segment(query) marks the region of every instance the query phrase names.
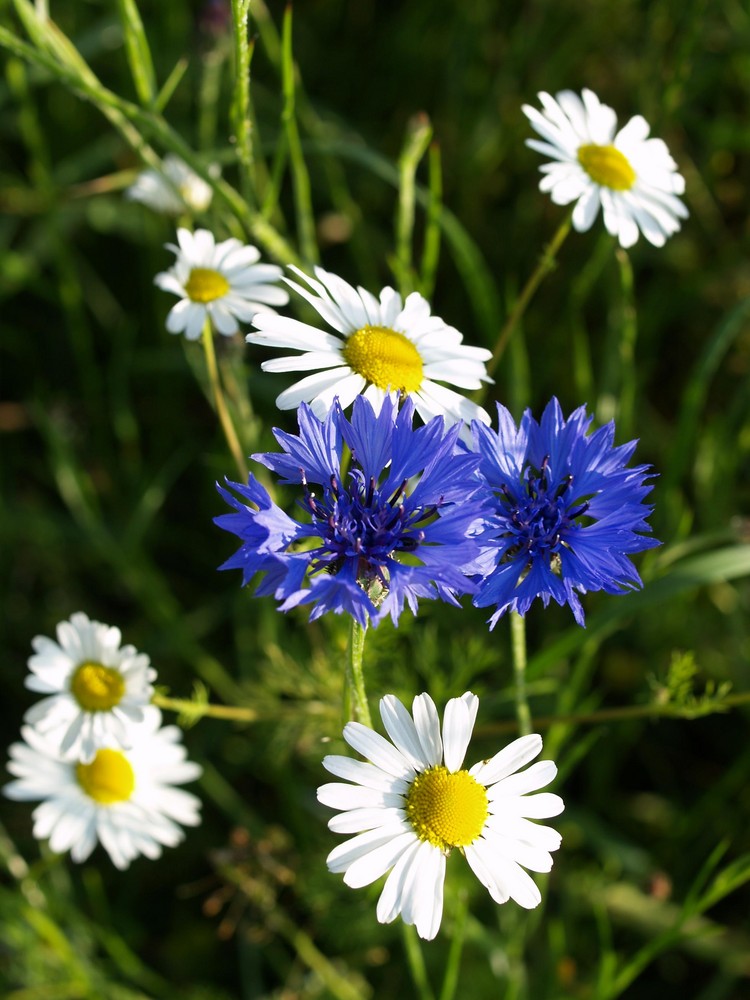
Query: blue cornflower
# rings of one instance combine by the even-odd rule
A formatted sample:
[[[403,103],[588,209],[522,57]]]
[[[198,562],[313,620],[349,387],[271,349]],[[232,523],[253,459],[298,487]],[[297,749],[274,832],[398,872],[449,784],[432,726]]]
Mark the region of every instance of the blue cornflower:
[[[578,624],[584,625],[584,612],[576,593],[600,590],[615,594],[641,585],[640,577],[627,554],[658,546],[660,542],[641,533],[651,531],[646,519],[653,509],[642,501],[652,488],[647,482],[650,466],[625,467],[637,446],[635,440],[615,448],[613,421],[589,435],[591,419],[582,405],[566,421],[556,398],[551,399],[538,423],[527,409],[518,428],[507,409],[498,404],[498,431],[473,422],[474,446],[481,456],[480,470],[494,494],[494,525],[488,532],[496,548],[485,550],[485,558],[492,562],[473,601],[479,607],[497,606],[489,622],[492,628],[508,609],[525,616],[535,598],[569,605]]]
[[[302,495],[297,502],[307,516],[303,522],[289,517],[271,499],[264,487],[250,474],[247,485],[227,482],[240,499],[219,485],[219,492],[237,512],[216,517],[216,524],[240,537],[242,546],[220,569],[241,568],[245,585],[258,573],[265,574],[255,594],[274,594],[284,612],[300,604],[312,603],[311,620],[329,611],[348,613],[363,626],[390,614],[396,624],[405,601],[416,614],[418,598],[439,598],[457,605],[457,595],[476,592],[477,584],[467,577],[481,551],[478,535],[483,531],[486,489],[477,471],[480,457],[458,444],[460,423],[446,430],[441,415],[417,428],[412,427],[414,406],[408,398],[399,411],[396,402],[386,397],[378,414],[363,396],[355,399],[350,422],[337,402],[321,421],[304,402],[298,409],[299,435],[273,431],[284,453],[260,453],[252,457],[281,476],[281,483],[301,485]],[[344,444],[352,454],[348,472],[341,466]]]

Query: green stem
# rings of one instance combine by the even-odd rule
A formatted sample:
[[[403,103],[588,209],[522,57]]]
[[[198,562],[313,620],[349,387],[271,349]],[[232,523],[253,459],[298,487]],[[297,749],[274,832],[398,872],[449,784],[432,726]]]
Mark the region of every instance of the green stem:
[[[692,720],[713,714],[717,714],[736,707],[750,704],[750,692],[740,692],[723,697],[714,706],[683,706],[656,702],[640,705],[617,706],[584,713],[573,713],[538,717],[533,720],[535,730],[547,729],[558,724],[575,726],[582,725],[595,725],[606,722],[616,722],[636,719],[665,718]],[[482,727],[476,731],[482,735],[512,732],[517,726],[517,722],[508,720]]]
[[[372,729],[372,724],[366,692],[363,667],[363,660],[366,626],[362,626],[353,618],[350,637],[349,662],[347,672],[347,682],[354,707],[355,719]]]
[[[621,330],[619,350],[620,370],[620,397],[618,411],[618,430],[626,441],[632,436],[632,431],[636,392],[636,379],[635,348],[637,336],[637,314],[635,304],[633,270],[628,254],[623,248],[617,248],[616,256],[620,274],[622,296],[622,307]]]
[[[186,699],[173,698],[155,693],[150,702],[160,708],[181,714],[193,721],[203,717],[207,717],[242,722],[255,722],[260,715],[255,709],[248,707],[219,705]]]
[[[462,891],[458,893],[453,936],[451,940],[442,989],[438,1000],[453,1000],[458,986],[461,959],[467,926],[468,898],[466,892]]]
[[[515,697],[516,715],[520,736],[528,735],[532,730],[532,721],[527,699],[526,680],[527,653],[526,642],[525,618],[516,612],[510,611],[511,648],[515,686]]]
[[[434,1000],[434,994],[428,980],[424,959],[415,928],[410,925],[402,924],[402,931],[405,950],[410,972],[419,1000]]]
[[[220,421],[228,447],[233,456],[241,478],[244,482],[248,477],[248,468],[244,458],[244,453],[225,401],[218,370],[213,338],[213,331],[210,319],[207,318],[203,329],[203,336],[202,340],[205,354],[207,369],[216,411]]]
[[[559,227],[552,239],[543,251],[536,268],[527,281],[512,310],[500,332],[493,355],[487,366],[488,374],[492,375],[496,369],[512,335],[519,323],[528,305],[544,277],[554,269],[556,256],[571,228],[571,216],[569,213]]]
[[[232,0],[234,67],[234,86],[230,114],[236,142],[237,156],[241,174],[241,190],[246,199],[257,198],[254,171],[255,171],[254,124],[251,113],[250,90],[250,71],[255,42],[248,38],[249,0]]]

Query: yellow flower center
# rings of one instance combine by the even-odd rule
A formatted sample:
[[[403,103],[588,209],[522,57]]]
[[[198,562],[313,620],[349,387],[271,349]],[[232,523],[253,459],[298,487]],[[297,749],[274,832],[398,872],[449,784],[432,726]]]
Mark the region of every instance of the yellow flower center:
[[[230,285],[226,278],[216,270],[207,268],[193,268],[185,285],[185,290],[189,298],[194,302],[207,303],[223,297],[230,289]]]
[[[348,365],[357,373],[381,389],[410,393],[416,391],[421,385],[423,377],[422,359],[416,347],[406,336],[389,328],[369,325],[358,330],[348,338],[342,353]]]
[[[135,778],[132,766],[122,752],[110,749],[99,749],[92,763],[86,764],[80,763],[76,765],[76,778],[80,786],[87,795],[100,804],[106,805],[129,800],[135,788]]]
[[[617,191],[625,191],[631,189],[636,180],[636,175],[631,165],[623,153],[611,145],[585,144],[578,149],[577,157],[579,162],[594,182],[598,184]]]
[[[485,787],[480,784],[465,770],[452,773],[443,766],[437,766],[417,775],[406,796],[406,813],[418,837],[445,851],[453,847],[461,847],[471,844],[481,833],[488,814],[488,801]]]
[[[76,669],[71,681],[71,692],[79,704],[84,710],[92,712],[110,710],[120,702],[125,692],[125,681],[121,673],[115,668],[106,667],[101,664],[93,662],[85,662]]]

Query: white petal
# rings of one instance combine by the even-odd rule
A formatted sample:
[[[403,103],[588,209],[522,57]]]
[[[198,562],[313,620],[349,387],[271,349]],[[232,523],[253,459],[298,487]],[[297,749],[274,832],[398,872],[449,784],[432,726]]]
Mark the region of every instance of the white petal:
[[[404,793],[408,788],[408,782],[393,777],[372,764],[337,755],[328,755],[322,761],[324,767],[331,773],[343,779],[357,783],[364,786],[390,792]]]
[[[292,371],[317,370],[341,365],[341,355],[331,352],[309,352],[301,355],[286,356],[281,358],[266,361],[261,364],[261,370],[268,372],[276,373]]]
[[[444,759],[445,765],[449,771],[454,772],[460,769],[464,759],[473,728],[476,709],[472,712],[473,704],[468,702],[461,698],[454,698],[447,703],[444,716],[443,729]]]
[[[323,804],[335,809],[344,810],[363,808],[397,808],[403,803],[403,797],[395,793],[384,792],[377,789],[341,783],[328,783],[319,787],[317,791],[317,799]]]
[[[425,758],[430,766],[435,766],[441,763],[443,750],[439,716],[433,700],[426,692],[414,698],[413,704],[413,713],[415,725],[418,734]]]
[[[401,834],[353,862],[347,870],[344,876],[344,883],[353,888],[358,888],[370,884],[394,866],[405,851],[409,848],[416,838],[413,831],[409,830]]]
[[[562,839],[561,835],[551,827],[531,822],[527,819],[511,815],[508,811],[501,808],[501,811],[497,814],[490,813],[486,821],[486,827],[507,837],[520,841],[548,852],[554,851],[559,849]]]
[[[422,842],[412,862],[403,890],[402,918],[406,924],[415,924],[420,937],[430,940],[436,935],[442,917],[443,891],[445,872],[445,857],[439,849],[428,842]]]
[[[346,366],[325,371],[315,373],[300,380],[280,394],[277,398],[276,405],[282,410],[296,408],[302,401],[309,402],[320,392],[339,383],[342,379],[351,374],[351,370]]]
[[[564,803],[561,797],[553,793],[544,793],[501,799],[501,807],[504,812],[517,816],[531,819],[550,818],[558,815],[564,811]]]
[[[345,726],[343,734],[346,742],[373,763],[395,777],[411,779],[415,773],[414,769],[402,754],[391,744],[377,733],[361,724],[356,722],[350,722]]]
[[[573,211],[572,222],[574,229],[578,232],[586,232],[592,225],[599,210],[600,204],[600,199],[599,188],[592,183],[580,196]]]
[[[426,759],[417,730],[411,716],[399,699],[392,695],[386,695],[380,701],[380,713],[385,728],[393,743],[417,770],[424,770],[430,766],[430,761]]]
[[[364,388],[366,384],[364,377],[356,373],[351,373],[338,380],[335,384],[325,387],[315,395],[310,404],[314,414],[320,419],[324,419],[330,410],[335,398],[337,397],[343,410],[348,407]]]
[[[415,922],[419,935],[426,940],[433,940],[439,930],[442,918],[446,859],[442,852],[434,850],[428,855],[428,859],[419,872],[418,881],[415,887],[415,895],[418,902]]]
[[[470,845],[466,846],[464,850],[467,861],[482,885],[488,889],[493,900],[500,905],[506,902],[511,897],[505,883],[497,875],[491,865],[491,856],[488,856],[486,841],[480,838]]]
[[[412,868],[414,860],[423,842],[415,838],[413,844],[404,851],[387,878],[385,885],[378,901],[376,912],[377,918],[380,923],[388,923],[394,920],[401,911],[404,905],[404,890]]]
[[[363,832],[339,845],[331,851],[326,860],[329,871],[336,873],[345,871],[352,863],[380,846],[389,842],[403,833],[412,829],[406,821],[402,821],[399,825],[382,827]],[[412,830],[412,838],[415,836]]]
[[[268,313],[261,313],[252,321],[257,331],[246,334],[246,342],[271,347],[298,349],[304,351],[341,351],[342,339],[319,330],[309,325],[293,319]]]
[[[488,797],[492,800],[506,796],[517,796],[534,791],[550,783],[555,777],[557,773],[557,768],[554,762],[545,760],[533,764],[527,770],[509,776],[492,785],[488,790]]]
[[[514,741],[489,760],[476,765],[470,769],[471,775],[478,781],[488,786],[517,771],[536,757],[542,751],[542,738],[537,734],[530,734]]]
[[[389,808],[376,807],[355,809],[340,813],[329,820],[328,827],[333,833],[350,834],[398,824],[404,820],[405,814],[403,808]]]

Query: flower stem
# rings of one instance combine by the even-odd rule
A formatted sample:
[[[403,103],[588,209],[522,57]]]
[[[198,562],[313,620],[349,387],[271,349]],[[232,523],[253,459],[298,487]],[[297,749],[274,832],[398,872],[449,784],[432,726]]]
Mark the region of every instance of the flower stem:
[[[620,399],[618,411],[618,429],[626,441],[632,436],[633,419],[635,406],[636,384],[635,348],[637,336],[637,314],[635,304],[633,270],[627,251],[618,247],[616,255],[620,276],[622,295],[622,308],[621,331],[619,348],[620,372]]]
[[[419,1000],[434,1000],[434,994],[428,980],[424,959],[415,928],[410,925],[402,924],[402,930],[405,950],[410,972]]]
[[[354,713],[356,720],[371,728],[372,724],[366,692],[363,667],[363,659],[366,627],[359,624],[356,620],[352,619],[352,626],[350,636],[349,661],[347,672],[347,682],[351,695],[354,707]]]
[[[454,1000],[459,981],[460,966],[467,924],[468,901],[466,892],[460,891],[457,898],[454,927],[441,991],[438,1000]]]
[[[240,442],[225,401],[218,370],[213,338],[213,329],[208,317],[204,325],[202,338],[208,374],[216,412],[219,418],[227,444],[237,466],[241,479],[246,480],[248,476],[248,469]]]
[[[526,679],[527,654],[526,641],[525,618],[516,612],[511,610],[510,615],[511,647],[515,686],[515,697],[516,715],[520,736],[528,735],[532,729],[531,715],[527,700]]]
[[[203,717],[208,717],[243,722],[252,722],[258,720],[259,714],[254,708],[242,706],[233,706],[219,705],[188,699],[176,699],[155,693],[150,702],[157,707],[182,714],[185,718],[189,718],[191,722]]]
[[[492,357],[487,365],[487,371],[489,375],[493,374],[502,357],[510,339],[522,317],[530,301],[544,277],[554,269],[556,256],[571,228],[571,214],[568,214],[563,221],[549,243],[543,250],[537,265],[527,281],[512,310],[500,332]]]

